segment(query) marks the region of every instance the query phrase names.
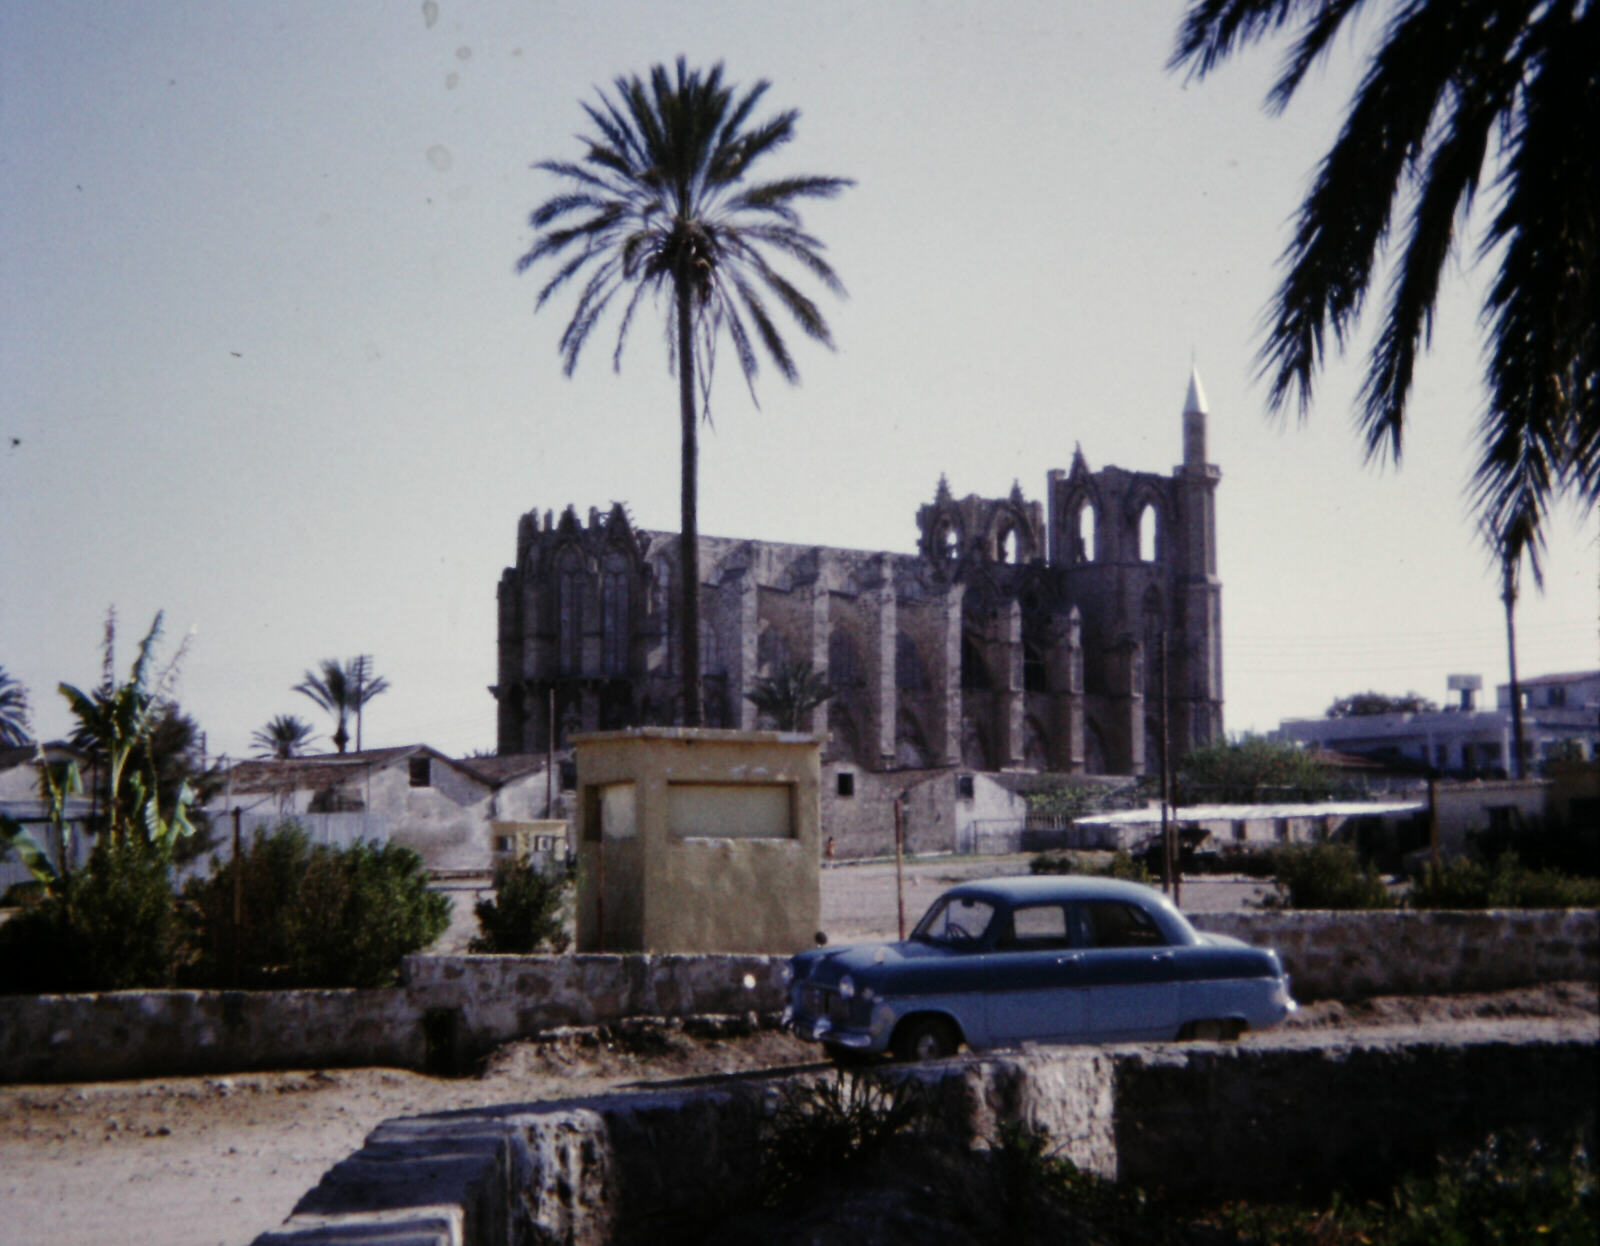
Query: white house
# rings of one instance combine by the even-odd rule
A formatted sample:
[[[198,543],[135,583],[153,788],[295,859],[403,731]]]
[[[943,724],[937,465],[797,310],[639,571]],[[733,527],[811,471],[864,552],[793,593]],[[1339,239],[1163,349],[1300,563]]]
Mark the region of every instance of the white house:
[[[522,825],[546,817],[547,781],[542,757],[526,756],[455,760],[423,744],[404,747],[289,759],[245,761],[228,768],[223,792],[208,805],[216,834],[215,854],[223,859],[231,855],[232,814],[236,808],[245,841],[291,816],[311,834],[314,842],[347,845],[360,840],[402,843],[417,850],[431,872],[483,871]]]
[[[1499,686],[1495,710],[1474,709],[1471,694],[1482,683],[1474,677],[1452,677],[1453,689],[1461,692],[1460,704],[1429,713],[1390,713],[1332,718],[1292,719],[1282,721],[1275,737],[1326,750],[1370,757],[1454,776],[1505,777],[1511,770],[1514,729],[1509,685]],[[1591,759],[1600,754],[1600,671],[1535,677],[1521,682],[1525,752],[1530,772],[1549,760],[1563,757]]]

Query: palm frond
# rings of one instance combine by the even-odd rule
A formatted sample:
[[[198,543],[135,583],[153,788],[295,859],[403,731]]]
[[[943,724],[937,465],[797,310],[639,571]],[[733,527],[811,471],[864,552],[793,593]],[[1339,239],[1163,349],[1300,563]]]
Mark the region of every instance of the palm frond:
[[[1365,4],[1367,0],[1327,0],[1307,22],[1301,35],[1294,44],[1277,81],[1268,93],[1267,106],[1269,113],[1280,113],[1286,108],[1312,66],[1323,57],[1343,24]]]
[[[1190,79],[1203,78],[1240,46],[1251,43],[1280,28],[1301,10],[1310,6],[1303,0],[1204,0],[1191,6],[1181,26],[1176,46],[1168,61],[1169,71],[1187,67]]]

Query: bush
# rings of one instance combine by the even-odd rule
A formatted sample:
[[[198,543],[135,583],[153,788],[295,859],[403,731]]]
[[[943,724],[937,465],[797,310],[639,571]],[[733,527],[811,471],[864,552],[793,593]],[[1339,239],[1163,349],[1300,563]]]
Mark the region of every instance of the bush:
[[[1554,870],[1529,870],[1513,852],[1503,852],[1492,865],[1466,858],[1457,858],[1435,866],[1430,863],[1409,897],[1411,905],[1419,909],[1559,908],[1600,906],[1600,881],[1590,878],[1575,878]]]
[[[567,907],[571,870],[553,865],[543,870],[531,863],[508,860],[496,865],[493,881],[495,898],[477,902],[474,910],[482,933],[470,941],[469,950],[475,953],[525,954],[546,950],[565,952],[570,942],[566,929]]]
[[[873,1074],[836,1070],[830,1078],[794,1080],[781,1085],[773,1118],[763,1139],[761,1157],[763,1201],[772,1206],[810,1190],[820,1182],[863,1170],[898,1137],[923,1123],[931,1109],[928,1093],[921,1083],[909,1079],[889,1080]]]
[[[1311,753],[1296,746],[1255,736],[1246,736],[1233,742],[1213,744],[1196,749],[1180,760],[1175,782],[1177,804],[1302,802],[1327,800],[1342,793],[1344,785]]]
[[[1375,870],[1361,860],[1355,848],[1346,844],[1323,843],[1309,846],[1277,849],[1272,854],[1277,890],[1276,905],[1298,909],[1381,909],[1397,907],[1397,901]]]
[[[168,854],[147,842],[132,839],[98,844],[84,868],[60,880],[40,899],[0,927],[0,992],[34,994],[166,987],[172,985],[186,953],[184,934],[170,883]]]
[[[403,957],[427,946],[448,927],[450,903],[447,897],[428,891],[421,857],[412,849],[394,844],[358,843],[346,849],[311,844],[305,831],[289,820],[254,840],[241,859],[242,922],[236,930],[233,918],[235,862],[220,866],[207,880],[192,882],[183,892],[202,954],[190,977],[196,986],[232,986],[234,946],[240,943],[240,986],[291,988],[380,987],[396,982]]]
[[[1600,827],[1593,824],[1568,826],[1556,821],[1539,820],[1529,828],[1477,831],[1468,834],[1473,853],[1482,860],[1493,861],[1512,851],[1529,869],[1554,871],[1589,878],[1600,878]]]
[[[1143,883],[1150,883],[1152,875],[1143,861],[1135,858],[1126,851],[1118,850],[1107,859],[1101,860],[1095,855],[1058,851],[1043,852],[1030,859],[1030,873],[1035,874],[1076,874],[1114,878]]]

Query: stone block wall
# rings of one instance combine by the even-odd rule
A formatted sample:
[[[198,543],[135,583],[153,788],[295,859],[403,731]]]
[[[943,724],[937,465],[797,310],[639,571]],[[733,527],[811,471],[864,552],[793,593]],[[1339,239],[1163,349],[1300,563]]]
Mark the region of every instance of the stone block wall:
[[[102,1080],[297,1067],[372,1065],[421,1068],[425,1057],[424,1030],[414,1001],[402,990],[237,992],[197,991],[119,992],[56,996],[0,996],[0,1083]]]
[[[774,1015],[785,1005],[781,956],[703,954],[597,955],[413,957],[406,961],[404,987],[369,991],[223,992],[121,992],[68,996],[0,996],[0,1082],[88,1080],[299,1067],[378,1065],[458,1069],[498,1045],[564,1026],[602,1024],[637,1016]],[[1194,915],[1195,926],[1279,949],[1299,1001],[1383,994],[1456,993],[1600,977],[1600,910],[1536,912],[1237,912]]]
[[[1192,924],[1200,930],[1233,936],[1255,945],[1277,949],[1291,978],[1293,993],[1301,1001],[1386,994],[1440,994],[1504,989],[1543,982],[1600,978],[1600,909],[1566,910],[1442,911],[1233,911],[1190,915]]]
[[[930,1143],[982,1150],[1008,1120],[1043,1129],[1078,1167],[1121,1181],[1222,1198],[1323,1193],[1337,1186],[1383,1184],[1444,1154],[1466,1152],[1494,1130],[1517,1127],[1554,1137],[1594,1125],[1597,1072],[1595,1027],[1583,1033],[1520,1038],[1512,1027],[1464,1042],[1426,1043],[1334,1040],[1276,1046],[1201,1044],[1050,1051],[948,1061],[893,1072],[925,1083],[936,1104],[925,1124]],[[488,1246],[530,1241],[568,1246],[621,1246],[676,1238],[674,1230],[704,1230],[719,1209],[755,1195],[762,1122],[779,1092],[776,1084],[742,1079],[699,1090],[619,1095],[557,1105],[527,1104],[387,1122],[301,1201],[283,1228],[258,1237],[256,1246],[330,1246],[386,1240],[433,1241]]]

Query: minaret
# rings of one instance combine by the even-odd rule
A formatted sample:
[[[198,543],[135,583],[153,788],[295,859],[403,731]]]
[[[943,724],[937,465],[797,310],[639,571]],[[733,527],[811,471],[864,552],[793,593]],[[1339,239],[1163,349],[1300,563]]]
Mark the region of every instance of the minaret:
[[[1208,410],[1196,365],[1192,365],[1183,414],[1183,468],[1190,473],[1203,471],[1206,465],[1206,426]]]
[[[1215,514],[1215,494],[1221,472],[1207,461],[1206,436],[1208,408],[1196,366],[1192,364],[1183,413],[1183,463],[1175,471],[1174,485],[1181,528],[1176,542],[1178,583],[1185,600],[1183,636],[1174,662],[1179,676],[1168,684],[1173,704],[1172,743],[1175,755],[1223,739],[1223,709],[1220,581],[1217,574]]]

